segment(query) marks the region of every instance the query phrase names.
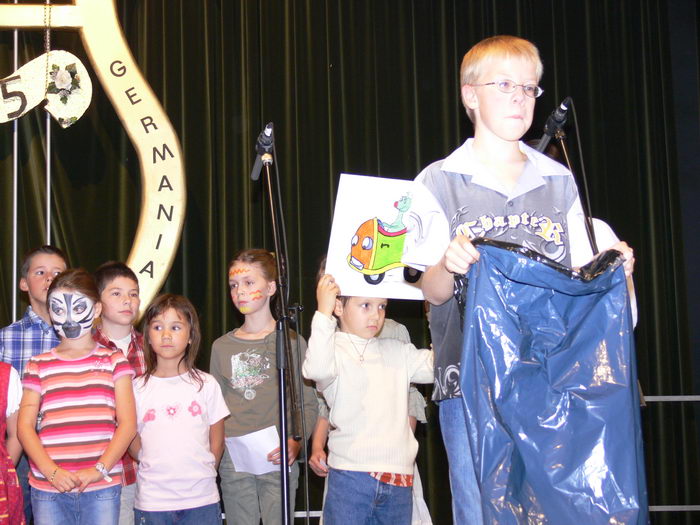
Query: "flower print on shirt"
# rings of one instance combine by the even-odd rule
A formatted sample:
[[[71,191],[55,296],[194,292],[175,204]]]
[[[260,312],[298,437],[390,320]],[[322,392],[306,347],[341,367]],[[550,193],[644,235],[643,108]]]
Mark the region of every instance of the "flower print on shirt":
[[[179,406],[177,405],[167,405],[165,408],[165,412],[167,416],[168,416],[172,419],[176,416],[179,410]]]
[[[188,410],[191,414],[194,418],[195,417],[202,414],[202,410],[201,407],[197,401],[195,400],[196,401],[192,401],[192,402],[188,408]]]
[[[146,423],[150,421],[154,421],[156,417],[156,413],[155,409],[151,409],[147,410],[143,417],[143,422]]]

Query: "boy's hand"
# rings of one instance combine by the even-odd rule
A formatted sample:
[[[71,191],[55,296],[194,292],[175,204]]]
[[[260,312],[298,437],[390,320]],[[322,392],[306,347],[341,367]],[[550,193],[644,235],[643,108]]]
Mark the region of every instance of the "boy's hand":
[[[635,260],[633,250],[625,241],[621,241],[610,247],[610,249],[618,250],[623,256],[625,260],[624,265],[624,270],[626,277],[630,277],[633,273]]]
[[[317,450],[312,450],[309,459],[309,465],[315,474],[321,477],[326,477],[328,474],[328,467],[326,462],[327,456],[326,452],[322,448]]]
[[[478,261],[480,256],[478,251],[467,236],[463,235],[457,235],[450,243],[443,257],[443,265],[448,272],[456,274],[466,274],[470,266]]]
[[[332,275],[326,273],[319,281],[317,288],[317,310],[329,317],[331,317],[335,308],[336,297],[340,294],[340,290]]]

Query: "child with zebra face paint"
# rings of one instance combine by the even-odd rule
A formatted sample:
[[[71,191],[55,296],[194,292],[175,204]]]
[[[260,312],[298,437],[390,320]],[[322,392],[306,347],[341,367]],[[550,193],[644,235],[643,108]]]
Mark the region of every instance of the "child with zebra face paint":
[[[91,334],[94,319],[102,310],[93,276],[83,269],[71,269],[57,275],[48,290],[48,309],[54,326],[60,338],[60,343],[48,352],[32,357],[27,365],[23,382],[24,390],[18,420],[18,436],[30,460],[31,469],[30,478],[32,507],[35,525],[91,523],[109,525],[118,523],[122,472],[121,459],[135,434],[135,410],[131,381],[133,370],[120,350],[108,349],[96,343]]]
[[[100,303],[95,302],[78,291],[58,290],[52,293],[49,297],[49,308],[53,326],[61,338],[78,339],[90,332],[96,315],[96,306],[101,309]]]

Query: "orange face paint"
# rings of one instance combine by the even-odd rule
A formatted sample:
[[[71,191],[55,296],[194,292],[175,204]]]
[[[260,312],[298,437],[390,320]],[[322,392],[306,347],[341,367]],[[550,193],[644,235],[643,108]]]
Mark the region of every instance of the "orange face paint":
[[[252,270],[248,267],[237,267],[234,265],[229,271],[229,278],[231,278],[237,275],[245,274],[246,273]]]

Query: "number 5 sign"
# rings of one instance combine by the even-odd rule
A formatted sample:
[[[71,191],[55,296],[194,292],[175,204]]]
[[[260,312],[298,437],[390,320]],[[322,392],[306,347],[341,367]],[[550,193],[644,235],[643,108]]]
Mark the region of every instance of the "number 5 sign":
[[[0,29],[45,29],[46,9],[50,9],[51,28],[79,30],[92,65],[139,156],[141,170],[142,198],[140,217],[135,237],[127,263],[138,274],[141,293],[141,313],[160,289],[171,267],[180,238],[185,215],[186,199],[185,177],[180,143],[165,112],[141,73],[129,49],[120,26],[114,0],[74,0],[72,4],[49,6],[42,4],[0,4]],[[23,69],[31,65],[33,61],[0,82],[4,112],[0,114],[0,121],[16,118],[32,106],[26,93],[13,78]],[[80,64],[71,60],[62,66],[72,77],[70,85],[74,85],[71,64]],[[75,71],[81,84],[78,89],[84,89],[83,83],[90,78]],[[43,99],[47,70],[44,65],[41,86]],[[65,104],[59,99],[67,93],[54,93],[58,98],[57,104]],[[62,73],[62,85],[68,86],[68,78]],[[34,60],[47,60],[45,55]],[[74,95],[69,89],[68,100]],[[55,70],[49,65],[48,74]]]
[[[2,100],[0,107],[0,122],[6,122],[20,117],[46,99],[45,110],[49,112],[63,128],[67,128],[78,120],[89,106],[92,92],[92,84],[86,69],[77,57],[65,51],[50,51],[27,63],[9,77],[0,80],[0,93]]]

